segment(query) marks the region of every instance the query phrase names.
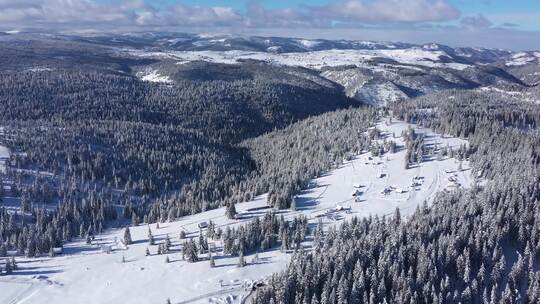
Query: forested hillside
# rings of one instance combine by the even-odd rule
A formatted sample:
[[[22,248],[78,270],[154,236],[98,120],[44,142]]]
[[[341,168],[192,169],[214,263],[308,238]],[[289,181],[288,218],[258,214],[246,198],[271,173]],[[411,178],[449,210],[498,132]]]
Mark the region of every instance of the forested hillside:
[[[189,238],[198,233],[199,241],[184,242],[185,231],[180,232],[178,249],[194,262],[208,250],[207,238],[222,241],[222,255],[240,255],[274,249],[280,242],[283,250],[298,250],[290,266],[253,294],[255,303],[526,303],[540,303],[540,130],[540,114],[537,60],[521,62],[533,55],[506,51],[426,45],[251,37],[217,39],[188,34],[79,36],[24,34],[0,37],[0,128],[0,257],[6,269],[16,265],[3,259],[57,254],[56,250],[75,238],[97,250],[96,236],[109,228],[152,223],[177,222],[174,229],[183,229],[178,220],[199,213]],[[337,192],[346,191],[347,199],[329,199],[311,214],[307,204],[317,204],[329,186],[315,187],[315,179],[354,160],[364,164],[353,176],[369,176],[362,183],[345,174]],[[404,220],[398,210],[393,217],[346,220],[337,214],[358,215],[353,211],[384,203],[416,202],[434,200]],[[417,137],[412,129],[386,129],[384,137],[378,127],[386,123],[391,127],[391,117],[434,129]],[[257,197],[270,206],[245,207],[245,218],[235,210],[236,203],[255,201]],[[209,218],[221,218],[220,225],[245,223],[221,235]],[[297,202],[308,217],[278,219],[278,213],[297,212]],[[461,138],[455,151],[442,141],[447,134]],[[331,224],[308,233],[317,218],[326,218]],[[451,170],[460,171],[464,186],[458,183]],[[319,188],[313,198],[301,192]],[[473,167],[463,175],[462,162]],[[263,209],[272,212],[259,222]],[[149,232],[149,246],[154,246],[153,235]],[[346,210],[343,201],[356,204]],[[170,245],[158,244],[160,252]]]
[[[345,96],[340,87],[329,82],[319,84],[310,80],[310,73],[297,75],[283,72],[281,79],[276,68],[266,79],[263,72],[256,79],[208,80],[180,80],[174,84],[160,84],[144,82],[132,77],[94,71],[46,71],[8,72],[0,75],[0,125],[4,128],[0,143],[12,151],[3,180],[3,195],[12,207],[18,207],[31,218],[23,223],[22,216],[3,211],[2,239],[10,250],[18,246],[19,253],[27,253],[28,240],[37,235],[54,234],[38,245],[37,253],[44,253],[74,236],[99,233],[113,221],[128,219],[136,222],[165,220],[214,208],[230,202],[238,202],[268,190],[268,184],[260,184],[260,176],[273,174],[266,169],[261,173],[255,154],[248,151],[255,148],[240,143],[246,140],[276,129],[281,129],[296,121],[337,109],[359,105]],[[370,123],[374,113],[358,112],[358,123],[364,126]],[[327,167],[329,163],[326,157],[312,161],[317,172]],[[302,186],[302,180],[294,183],[294,187]],[[302,168],[297,168],[293,173],[297,175]],[[124,216],[117,216],[120,207]],[[333,119],[339,123],[341,115]],[[304,180],[312,176],[302,175]]]
[[[466,191],[441,193],[430,208],[426,207],[417,210],[412,217],[404,221],[397,212],[392,218],[371,217],[351,221],[327,232],[321,250],[296,256],[285,271],[273,277],[269,286],[259,291],[253,303],[536,303],[540,301],[540,236],[538,228],[540,224],[539,156],[540,133],[537,127],[539,106],[514,102],[502,97],[488,96],[477,93],[449,91],[416,99],[409,103],[401,103],[393,106],[393,112],[398,118],[432,127],[441,132],[467,137],[471,145],[468,155],[477,176],[490,179]]]

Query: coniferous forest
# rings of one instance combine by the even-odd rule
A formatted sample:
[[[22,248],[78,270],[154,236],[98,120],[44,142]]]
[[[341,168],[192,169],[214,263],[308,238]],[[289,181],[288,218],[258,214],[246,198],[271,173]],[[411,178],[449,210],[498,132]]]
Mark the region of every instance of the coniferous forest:
[[[397,210],[394,216],[384,218],[374,217],[353,220],[336,229],[331,229],[324,237],[322,249],[296,256],[286,270],[274,276],[268,288],[259,291],[253,303],[536,303],[540,301],[540,256],[539,157],[540,132],[536,127],[540,108],[532,104],[516,103],[499,96],[488,96],[470,92],[448,91],[419,98],[410,102],[395,104],[390,109],[397,118],[435,128],[440,132],[468,138],[471,145],[469,152],[474,174],[489,178],[490,183],[474,185],[472,189],[439,194],[432,207],[421,207],[405,222]]]
[[[20,213],[1,212],[0,225],[3,247],[30,256],[43,254],[73,238],[92,236],[125,221],[150,223],[175,219],[182,216],[244,201],[272,189],[276,207],[289,208],[293,195],[311,179],[342,159],[346,152],[360,150],[367,145],[361,134],[374,119],[376,111],[368,109],[351,109],[315,116],[329,111],[359,105],[345,96],[339,89],[315,84],[289,76],[277,84],[275,79],[219,81],[182,81],[173,85],[152,84],[130,77],[78,71],[50,72],[2,73],[0,98],[3,110],[0,116],[3,127],[2,143],[13,151],[2,179],[9,188],[4,195],[14,198],[21,207]],[[262,135],[276,129],[283,129],[274,135]],[[288,127],[290,123],[306,118],[300,124]],[[304,156],[298,158],[289,158],[290,153]],[[285,160],[289,165],[281,166]]]
[[[393,52],[447,52],[447,58],[399,62],[403,57],[371,57],[359,66],[351,64],[317,67],[310,64],[239,58],[232,63],[179,60],[192,45],[183,40],[167,51],[159,35],[111,41],[106,37],[50,38],[29,35],[28,41],[7,38],[0,47],[5,68],[0,74],[0,148],[9,148],[9,158],[0,160],[0,275],[16,274],[28,262],[47,256],[52,259],[74,240],[97,253],[122,252],[121,265],[132,263],[129,247],[148,241],[143,258],[166,254],[165,264],[174,264],[172,251],[192,266],[208,259],[209,268],[227,267],[223,260],[238,257],[238,267],[250,266],[244,255],[252,255],[256,265],[259,253],[278,252],[260,264],[279,256],[289,262],[285,268],[248,286],[249,302],[278,304],[433,303],[540,303],[540,93],[536,68],[502,64],[512,53],[500,50],[451,49],[443,46],[382,45],[319,41],[327,59],[347,51],[384,50],[379,55]],[[405,155],[400,169],[420,168],[424,160],[452,160],[461,173],[463,161],[470,165],[471,186],[433,193],[434,198],[405,217],[398,208],[393,215],[358,217],[338,201],[310,212],[308,204],[315,206],[323,194],[303,197],[304,213],[297,212],[301,193],[324,186],[314,182],[360,158],[376,170],[382,185],[383,168],[399,150]],[[445,136],[468,141],[457,149],[429,146],[427,136],[417,134],[410,124],[401,134],[383,134],[378,126],[393,119],[425,127]],[[276,60],[290,50],[301,53],[298,40],[254,40],[237,47],[250,54],[256,49]],[[172,238],[158,231],[160,223],[178,223],[187,218]],[[99,237],[118,228],[123,232],[120,242],[104,244]],[[371,186],[356,184],[346,202],[361,204],[360,193]],[[265,206],[237,209],[239,203],[252,202],[261,197],[265,198]],[[189,217],[212,210],[221,214],[202,220]],[[416,190],[416,175],[411,186],[398,190],[405,197]],[[148,225],[148,240],[140,238],[140,224]],[[384,191],[376,194],[388,201],[394,199]],[[279,43],[281,48],[268,49],[267,43]],[[352,214],[344,220],[331,213]],[[152,45],[146,50],[137,43]]]

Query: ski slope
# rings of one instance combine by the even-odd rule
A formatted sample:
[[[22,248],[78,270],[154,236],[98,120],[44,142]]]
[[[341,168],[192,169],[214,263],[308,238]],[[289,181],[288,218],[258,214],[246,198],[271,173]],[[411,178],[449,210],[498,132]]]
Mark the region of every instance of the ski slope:
[[[168,255],[171,262],[165,263],[166,255],[156,255],[157,246],[148,246],[148,225],[130,228],[134,243],[126,249],[118,240],[123,239],[123,229],[108,230],[93,245],[86,245],[82,239],[65,245],[63,255],[53,258],[45,257],[30,259],[18,258],[19,269],[15,275],[0,278],[0,303],[40,304],[45,303],[124,303],[137,304],[165,303],[168,298],[174,303],[242,303],[242,298],[249,294],[249,286],[252,280],[261,280],[284,268],[290,259],[290,254],[274,250],[259,253],[259,262],[252,263],[253,255],[246,256],[247,267],[237,268],[238,258],[215,254],[216,268],[211,268],[204,254],[198,263],[187,263],[181,259],[179,232],[183,230],[188,237],[197,237],[199,232],[198,223],[211,220],[221,227],[242,225],[257,216],[263,216],[266,211],[248,211],[249,208],[266,206],[266,195],[261,195],[252,201],[238,204],[239,220],[226,219],[224,208],[184,217],[174,222],[150,225],[156,244],[163,242],[167,234],[172,240],[172,252]],[[461,163],[463,171],[457,171],[459,164],[455,159],[429,160],[409,169],[404,168],[405,149],[401,149],[396,153],[370,159],[370,153],[363,153],[313,181],[313,187],[298,194],[296,198],[297,211],[279,210],[288,220],[303,213],[313,224],[321,220],[325,226],[336,225],[353,216],[390,215],[399,207],[402,215],[406,217],[425,201],[431,203],[436,193],[445,189],[451,176],[463,187],[469,187],[472,182],[468,161]],[[456,149],[467,141],[454,138],[443,137],[429,130],[413,126],[417,132],[426,135],[426,144],[447,145]],[[387,123],[382,122],[377,125],[386,139],[393,139],[398,145],[404,145],[400,135],[410,125],[402,122]],[[100,245],[110,245],[113,250],[110,254],[101,251]],[[416,177],[422,184],[411,188],[411,181]],[[386,195],[380,192],[391,186],[396,188]],[[351,193],[357,189],[363,193],[354,198]],[[146,247],[150,248],[151,256],[145,256]],[[379,173],[384,173],[384,177],[378,178]],[[214,242],[217,249],[221,242]]]

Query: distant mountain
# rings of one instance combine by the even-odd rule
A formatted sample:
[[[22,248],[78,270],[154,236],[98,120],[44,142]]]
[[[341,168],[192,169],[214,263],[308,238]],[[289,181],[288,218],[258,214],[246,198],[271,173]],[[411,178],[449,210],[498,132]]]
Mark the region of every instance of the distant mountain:
[[[267,37],[245,37],[226,35],[146,32],[142,33],[87,35],[82,36],[23,33],[0,37],[2,57],[0,63],[7,70],[81,69],[136,76],[144,81],[172,83],[184,80],[204,81],[211,80],[233,80],[278,78],[283,76],[273,67],[287,68],[286,75],[296,74],[294,81],[305,80],[331,87],[337,84],[343,87],[348,96],[369,104],[378,105],[422,95],[430,92],[448,89],[472,89],[486,86],[511,85],[525,86],[537,84],[540,80],[539,52],[513,52],[504,50],[461,47],[455,48],[439,44],[416,45],[407,43]]]
[[[540,52],[517,52],[505,60],[499,62],[499,66],[529,85],[536,85],[540,84]]]
[[[258,36],[244,37],[216,34],[148,33],[133,33],[133,34],[101,36],[77,38],[82,41],[107,45],[162,49],[182,51],[226,51],[237,50],[278,53],[304,52],[330,50],[384,50],[407,49],[415,47],[433,51],[445,51],[451,60],[464,63],[478,62],[487,63],[494,62],[510,55],[510,51],[492,49],[476,48],[454,48],[439,44],[414,45],[409,43],[341,40],[313,39],[275,37],[262,37]]]

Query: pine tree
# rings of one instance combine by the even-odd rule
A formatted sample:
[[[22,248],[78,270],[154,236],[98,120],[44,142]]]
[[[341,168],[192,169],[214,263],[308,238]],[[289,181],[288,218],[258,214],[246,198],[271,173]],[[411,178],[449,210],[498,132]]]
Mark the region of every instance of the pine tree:
[[[139,218],[134,211],[132,214],[132,226],[136,227],[137,226],[139,225]]]
[[[209,261],[211,269],[212,267],[213,269],[216,265],[215,264],[215,260],[213,255],[210,255]]]
[[[243,252],[241,251],[240,250],[239,258],[237,266],[240,267],[244,267],[246,264]]]
[[[13,270],[13,266],[11,264],[9,260],[6,260],[5,267],[5,271],[7,275],[11,274]]]
[[[0,257],[4,257],[7,256],[7,250],[5,244],[2,243],[0,246]]]
[[[132,240],[130,231],[129,227],[126,227],[124,233],[124,243],[127,247],[127,245],[131,245],[132,244]]]
[[[235,219],[236,217],[237,212],[235,206],[235,204],[232,200],[227,206],[226,210],[226,214],[227,218],[231,219]]]
[[[257,264],[259,260],[259,256],[257,251],[253,257],[252,262],[252,264]]]
[[[171,241],[168,234],[166,236],[165,243],[165,247],[168,252],[171,246]]]
[[[193,263],[198,261],[198,251],[197,246],[193,240],[192,238],[191,240],[185,243],[184,244],[184,253],[187,258],[188,262]]]

